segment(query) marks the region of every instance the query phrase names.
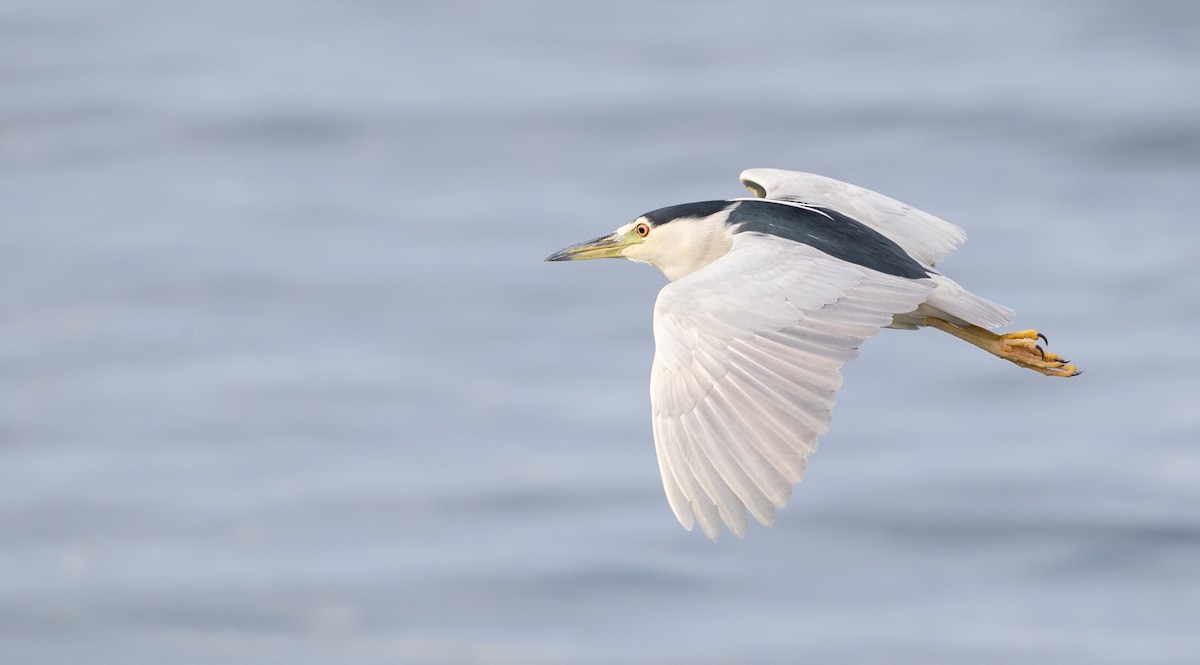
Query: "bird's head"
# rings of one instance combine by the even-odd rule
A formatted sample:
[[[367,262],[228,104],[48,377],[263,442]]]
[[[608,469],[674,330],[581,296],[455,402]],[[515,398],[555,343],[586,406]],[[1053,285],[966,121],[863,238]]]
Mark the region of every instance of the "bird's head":
[[[672,281],[704,267],[727,252],[732,245],[733,232],[726,224],[729,211],[736,205],[737,201],[707,201],[672,206],[649,212],[603,236],[565,248],[547,257],[546,261],[567,261],[606,258],[622,258],[652,265],[658,268]]]

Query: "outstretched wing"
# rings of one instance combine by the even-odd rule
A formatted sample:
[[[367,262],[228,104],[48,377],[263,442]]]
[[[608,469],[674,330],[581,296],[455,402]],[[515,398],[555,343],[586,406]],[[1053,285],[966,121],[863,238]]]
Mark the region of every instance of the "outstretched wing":
[[[816,449],[818,436],[828,429],[836,392],[841,383],[840,366],[856,357],[859,345],[891,322],[893,314],[912,311],[931,294],[932,281],[896,277],[836,259],[810,246],[768,235],[738,233],[731,250],[706,268],[666,285],[657,298],[654,315],[655,355],[651,379],[654,440],[667,498],[677,518],[689,531],[697,520],[708,537],[717,539],[723,520],[738,537],[744,534],[748,512],[765,525],[773,524],[776,509],[783,506],[806,469],[806,457]]]
[[[916,260],[926,266],[931,266],[953,253],[966,239],[966,233],[958,226],[884,195],[859,186],[811,173],[765,168],[743,170],[740,180],[756,197],[797,202],[812,206],[831,208],[872,228],[892,240]]]

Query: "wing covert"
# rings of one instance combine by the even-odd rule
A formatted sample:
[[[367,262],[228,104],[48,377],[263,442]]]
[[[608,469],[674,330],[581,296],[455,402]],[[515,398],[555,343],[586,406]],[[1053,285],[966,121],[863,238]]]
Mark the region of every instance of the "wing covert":
[[[965,231],[956,225],[872,190],[824,176],[810,173],[767,168],[756,168],[743,171],[740,176],[741,180],[756,197],[802,203],[813,206],[831,208],[872,228],[892,240],[917,261],[931,267],[951,254],[966,241]]]
[[[740,233],[729,253],[702,270],[668,284],[660,293],[654,311],[655,357],[650,381],[655,445],[667,498],[679,521],[689,530],[696,521],[710,538],[717,539],[723,521],[739,537],[746,531],[747,513],[769,526],[806,470],[807,456],[816,450],[818,436],[827,431],[841,377],[839,368],[857,355],[859,345],[891,322],[893,314],[912,311],[931,294],[932,281],[897,277],[838,260],[811,247],[772,236]]]

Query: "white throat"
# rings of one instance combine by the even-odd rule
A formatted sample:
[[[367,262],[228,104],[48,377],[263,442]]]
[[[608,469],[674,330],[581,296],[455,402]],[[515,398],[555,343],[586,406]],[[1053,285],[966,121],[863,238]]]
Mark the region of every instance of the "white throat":
[[[642,243],[630,246],[624,253],[624,257],[634,261],[651,264],[661,270],[668,279],[673,281],[690,274],[705,267],[729,251],[733,242],[733,231],[724,224],[729,212],[723,211],[707,217],[680,219],[654,227]]]

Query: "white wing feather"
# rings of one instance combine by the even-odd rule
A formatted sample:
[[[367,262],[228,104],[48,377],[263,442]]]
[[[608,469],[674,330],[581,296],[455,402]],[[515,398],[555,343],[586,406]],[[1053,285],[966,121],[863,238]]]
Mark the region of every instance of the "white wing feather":
[[[930,267],[953,253],[966,239],[966,233],[958,226],[884,195],[862,187],[817,174],[769,168],[756,168],[743,171],[739,178],[756,196],[779,200],[792,201],[836,210],[872,228],[892,240],[917,261]]]
[[[668,284],[658,295],[654,316],[655,356],[650,383],[655,444],[667,498],[678,520],[689,530],[696,521],[710,538],[717,539],[723,521],[739,537],[744,534],[748,513],[769,526],[805,471],[807,456],[817,449],[817,436],[827,431],[841,378],[839,367],[856,356],[859,345],[891,322],[894,314],[912,311],[931,294],[933,281],[900,278],[841,261],[809,246],[772,236],[738,233],[731,250],[706,268]]]
[[[966,239],[966,232],[956,225],[872,190],[817,174],[769,168],[756,168],[742,171],[740,180],[758,197],[830,208],[872,228],[893,241],[915,260],[930,268],[954,252]],[[1014,311],[969,292],[947,277],[935,274],[936,289],[914,322],[901,322],[897,327],[913,327],[924,315],[933,315],[960,323],[967,323],[987,328],[994,328],[1011,323]]]

